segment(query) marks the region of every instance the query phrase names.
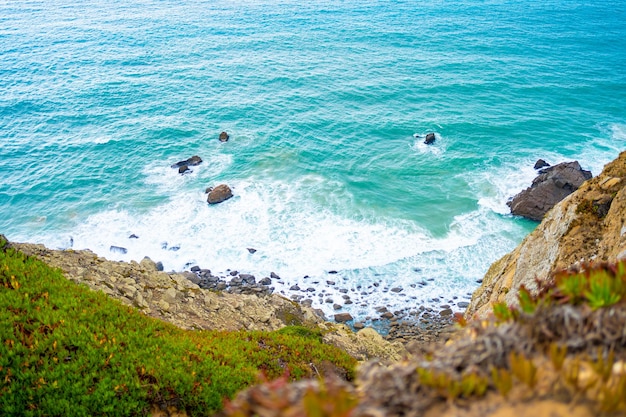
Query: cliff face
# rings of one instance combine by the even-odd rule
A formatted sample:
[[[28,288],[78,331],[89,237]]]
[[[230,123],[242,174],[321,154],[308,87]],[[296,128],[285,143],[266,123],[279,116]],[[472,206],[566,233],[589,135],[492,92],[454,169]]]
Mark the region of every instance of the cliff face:
[[[482,285],[474,292],[471,303],[465,314],[466,318],[484,317],[491,312],[491,306],[495,303],[503,301],[510,305],[516,306],[518,289],[523,285],[533,293],[538,289],[536,279],[549,279],[554,272],[587,262],[615,261],[626,258],[626,151],[621,153],[617,159],[605,166],[601,174],[587,181],[575,192],[556,205],[552,210],[548,212],[541,223],[516,249],[493,264],[485,275]]]

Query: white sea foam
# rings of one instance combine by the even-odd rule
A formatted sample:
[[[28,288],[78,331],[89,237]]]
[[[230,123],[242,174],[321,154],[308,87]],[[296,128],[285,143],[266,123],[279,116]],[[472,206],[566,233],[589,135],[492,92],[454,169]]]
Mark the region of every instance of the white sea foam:
[[[339,288],[346,288],[354,304],[342,307],[361,319],[374,315],[375,306],[386,305],[393,309],[426,304],[438,304],[432,300],[438,296],[442,303],[452,301],[452,295],[461,296],[457,301],[466,300],[489,263],[514,246],[517,237],[522,231],[511,231],[515,238],[508,239],[502,235],[503,228],[514,227],[482,209],[456,217],[446,238],[433,238],[412,222],[393,219],[349,216],[332,212],[315,197],[323,189],[337,189],[326,179],[312,175],[295,182],[248,180],[231,183],[235,197],[219,205],[207,205],[203,191],[180,190],[179,175],[170,176],[166,171],[157,176],[155,167],[146,171],[151,181],[161,181],[160,186],[174,193],[169,201],[145,214],[137,214],[115,210],[108,210],[91,216],[72,232],[74,248],[90,248],[100,255],[115,260],[140,260],[145,256],[164,263],[166,270],[184,270],[196,265],[224,274],[233,269],[263,277],[274,271],[283,277],[282,283],[275,281],[276,292],[291,296],[312,297],[315,306],[321,308],[329,315],[334,313],[333,304],[344,304]],[[303,289],[315,287],[316,293],[293,292],[288,289],[296,283]],[[126,253],[111,250],[111,246],[124,247]],[[403,287],[401,294],[388,291],[394,287]],[[324,285],[326,280],[337,281],[335,286]],[[251,255],[246,248],[253,248],[258,251]],[[336,276],[328,271],[339,271]],[[133,233],[138,239],[129,238]]]

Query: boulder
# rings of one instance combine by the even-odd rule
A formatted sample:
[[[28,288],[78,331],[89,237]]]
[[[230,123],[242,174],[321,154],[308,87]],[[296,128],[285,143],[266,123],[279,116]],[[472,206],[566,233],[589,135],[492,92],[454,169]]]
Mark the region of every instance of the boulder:
[[[534,169],[537,170],[543,168],[548,167],[551,165],[542,159],[538,159],[534,165]]]
[[[424,143],[428,145],[429,145],[435,142],[436,138],[434,133],[428,133],[425,138]]]
[[[203,162],[202,161],[202,160],[199,156],[195,155],[186,160],[180,161],[172,165],[171,164],[171,168],[180,168],[184,166],[196,166]]]
[[[191,172],[191,171],[187,165],[184,165],[180,166],[178,172],[180,173],[178,174],[183,174],[187,172]]]
[[[223,131],[222,131],[219,136],[219,139],[221,142],[225,142],[229,140],[229,136],[227,132]]]
[[[353,317],[348,313],[337,313],[339,314],[335,314],[334,317],[335,321],[339,323],[342,323],[353,320]]]
[[[515,196],[507,204],[511,209],[511,214],[522,216],[539,222],[549,210],[556,204],[575,191],[587,180],[592,178],[591,172],[582,169],[577,161],[572,162],[567,162],[545,168],[539,171],[539,175],[534,179],[532,185]]]
[[[231,189],[225,184],[221,184],[216,187],[211,189],[208,193],[207,203],[211,204],[215,204],[220,203],[232,197],[233,195]]]

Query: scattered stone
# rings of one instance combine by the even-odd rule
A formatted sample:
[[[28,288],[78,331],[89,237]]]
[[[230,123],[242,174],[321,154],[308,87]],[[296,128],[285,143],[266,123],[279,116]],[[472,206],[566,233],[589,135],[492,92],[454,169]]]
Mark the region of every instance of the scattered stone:
[[[250,254],[254,254],[257,250],[253,248],[247,248],[247,249]]]
[[[353,328],[354,326],[355,330],[360,330],[365,328],[365,326],[364,324],[360,322],[356,322],[355,324],[354,322]]]
[[[229,136],[227,132],[223,131],[222,131],[219,136],[219,141],[222,142],[227,142],[229,140]]]
[[[382,318],[388,319],[392,319],[394,316],[394,314],[388,311],[382,314],[381,315]]]
[[[353,317],[348,313],[337,313],[339,314],[335,314],[334,317],[335,321],[339,323],[344,323],[353,320]]]
[[[341,293],[348,293],[348,289],[343,288],[338,291]]]
[[[439,313],[441,317],[445,317],[450,316],[453,314],[452,310],[448,308],[443,310]]]
[[[272,272],[270,274],[270,278],[275,279],[281,279],[276,273]]]
[[[333,286],[337,284],[335,283],[337,282],[328,280],[326,281],[327,285]]]
[[[342,308],[343,307],[339,304],[333,304],[333,308],[334,310],[338,310]]]
[[[200,272],[201,268],[198,266],[194,266],[189,269],[193,272]]]
[[[112,245],[111,247],[110,245],[110,251],[114,253],[126,254],[127,252],[127,248]]]
[[[221,184],[214,188],[209,191],[207,201],[210,204],[217,204],[229,199],[233,196],[231,189],[225,184]]]
[[[159,261],[155,263],[155,267],[157,271],[164,271],[164,266],[162,262],[160,261]]]
[[[259,283],[262,285],[271,285],[272,280],[268,277],[264,277]]]
[[[335,270],[332,270],[328,271],[328,274],[335,274],[339,273]]]
[[[184,174],[188,172],[191,173],[192,171],[187,165],[183,165],[179,167],[178,172],[180,174]]]
[[[296,284],[290,287],[291,292],[292,291],[300,291],[300,287]]]
[[[457,305],[460,308],[464,308],[462,309],[469,307],[469,303],[467,302],[458,302]]]
[[[131,234],[129,237],[129,239],[137,239],[140,237],[135,234]]]
[[[399,293],[403,291],[403,288],[399,287],[395,287],[390,290],[390,291],[395,293]]]
[[[316,290],[316,289],[312,287],[309,287],[305,290],[308,292],[315,292]]]

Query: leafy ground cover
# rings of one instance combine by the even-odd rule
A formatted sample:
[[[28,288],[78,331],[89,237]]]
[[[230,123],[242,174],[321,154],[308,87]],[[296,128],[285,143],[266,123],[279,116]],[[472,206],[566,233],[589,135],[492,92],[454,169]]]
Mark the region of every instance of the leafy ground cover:
[[[96,415],[146,415],[152,405],[173,406],[192,415],[209,415],[222,408],[224,400],[257,381],[260,373],[269,381],[288,374],[290,380],[316,376],[324,369],[332,368],[349,379],[353,379],[355,360],[338,349],[320,342],[319,333],[305,329],[289,328],[276,332],[242,332],[186,331],[164,322],[147,317],[99,292],[95,292],[66,280],[61,272],[10,248],[5,239],[0,235],[0,409],[3,415],[49,416]]]

